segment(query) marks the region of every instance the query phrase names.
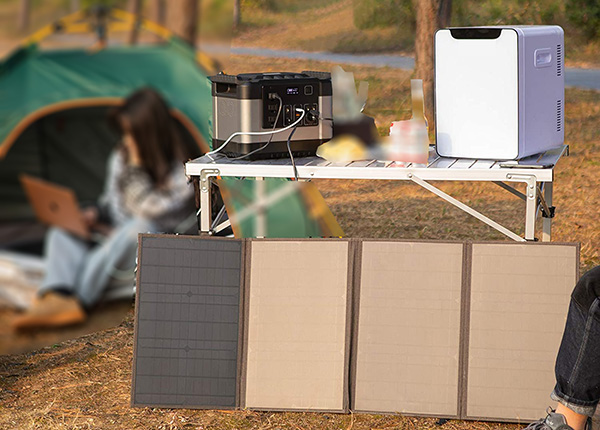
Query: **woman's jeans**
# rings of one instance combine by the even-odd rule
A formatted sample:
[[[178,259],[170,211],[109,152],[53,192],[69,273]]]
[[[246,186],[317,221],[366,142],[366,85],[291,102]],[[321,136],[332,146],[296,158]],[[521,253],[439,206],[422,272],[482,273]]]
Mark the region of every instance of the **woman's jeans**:
[[[59,228],[51,228],[47,237],[45,249],[46,261],[46,273],[39,294],[52,290],[67,291],[79,299],[84,307],[89,308],[98,302],[104,291],[111,281],[115,273],[126,270],[132,273],[131,284],[133,293],[133,274],[137,249],[138,233],[154,231],[154,226],[148,221],[135,218],[114,229],[106,239],[99,244],[91,244]]]
[[[555,369],[557,383],[551,397],[575,412],[585,415],[593,416],[600,397],[600,265],[581,277],[572,294],[566,325],[561,345],[558,354]]]

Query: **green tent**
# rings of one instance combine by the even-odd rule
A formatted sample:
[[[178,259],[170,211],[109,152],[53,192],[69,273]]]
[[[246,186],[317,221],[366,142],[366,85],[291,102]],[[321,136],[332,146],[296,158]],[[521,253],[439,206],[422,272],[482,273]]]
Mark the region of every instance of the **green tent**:
[[[209,79],[196,61],[195,52],[184,43],[172,38],[167,43],[159,45],[121,46],[92,51],[82,49],[41,51],[36,44],[21,48],[0,64],[0,156],[4,156],[0,161],[0,220],[32,218],[32,214],[18,180],[18,173],[29,173],[73,188],[80,199],[85,202],[96,198],[102,188],[106,159],[117,139],[106,123],[106,112],[138,87],[151,86],[163,94],[173,109],[172,113],[179,122],[189,143],[197,145],[199,153],[208,149],[210,130],[211,100]]]
[[[2,231],[4,226],[17,222],[34,222],[35,218],[20,184],[19,174],[26,173],[72,188],[82,204],[96,201],[103,187],[107,159],[118,138],[110,128],[106,119],[108,110],[141,86],[150,86],[161,92],[172,108],[172,115],[177,119],[186,143],[200,155],[210,149],[212,102],[210,83],[206,70],[214,66],[210,60],[160,26],[121,11],[112,10],[102,16],[104,24],[100,26],[86,22],[101,15],[79,12],[39,31],[0,64],[0,246],[15,246],[14,239],[23,240],[23,227],[7,234]],[[297,237],[320,236],[319,221],[309,217],[301,195],[297,194],[271,208],[278,217],[269,217],[269,223],[280,223],[270,232],[279,237]],[[55,33],[77,33],[95,31],[102,43],[92,48],[42,50],[38,42]],[[109,29],[125,30],[133,25],[148,30],[164,39],[164,44],[107,46],[105,37]],[[231,200],[237,211],[244,206],[243,202],[252,200],[252,194],[245,199],[237,197]],[[284,187],[286,180],[268,180],[271,188]],[[222,188],[235,183],[235,179],[223,181]],[[244,228],[242,235],[253,235],[252,229]],[[297,201],[297,205],[290,205],[289,201]]]

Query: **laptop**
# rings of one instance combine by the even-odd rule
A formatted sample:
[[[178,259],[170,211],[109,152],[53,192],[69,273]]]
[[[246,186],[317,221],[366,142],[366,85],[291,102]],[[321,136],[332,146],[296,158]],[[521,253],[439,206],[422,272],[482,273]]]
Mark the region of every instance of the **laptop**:
[[[70,189],[23,173],[19,178],[37,217],[43,223],[59,227],[84,239],[89,240],[91,236],[90,230],[84,221],[80,207],[74,192]]]

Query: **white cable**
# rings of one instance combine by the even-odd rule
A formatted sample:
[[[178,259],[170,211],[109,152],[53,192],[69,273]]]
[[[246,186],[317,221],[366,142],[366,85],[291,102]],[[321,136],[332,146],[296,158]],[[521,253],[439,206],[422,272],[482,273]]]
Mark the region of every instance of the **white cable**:
[[[244,135],[268,135],[283,132],[292,128],[298,124],[302,121],[306,113],[305,109],[299,108],[295,108],[295,111],[301,112],[300,118],[293,123],[283,128],[277,130],[273,130],[262,132],[236,132],[231,135],[222,145],[215,150],[205,153],[211,160],[215,161],[210,155],[220,152],[235,136]]]

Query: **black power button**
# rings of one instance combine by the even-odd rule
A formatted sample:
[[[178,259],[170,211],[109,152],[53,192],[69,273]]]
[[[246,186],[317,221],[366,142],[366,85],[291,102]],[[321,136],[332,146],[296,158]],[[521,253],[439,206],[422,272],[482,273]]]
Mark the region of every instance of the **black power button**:
[[[304,88],[304,94],[308,96],[312,95],[313,93],[313,87],[310,85],[306,85]]]

